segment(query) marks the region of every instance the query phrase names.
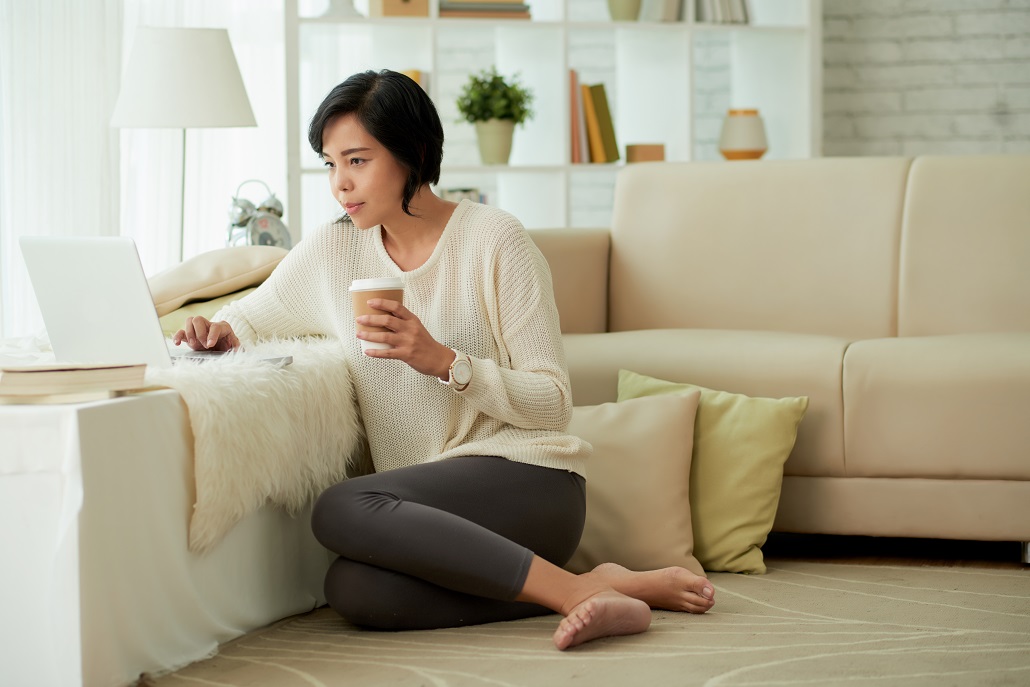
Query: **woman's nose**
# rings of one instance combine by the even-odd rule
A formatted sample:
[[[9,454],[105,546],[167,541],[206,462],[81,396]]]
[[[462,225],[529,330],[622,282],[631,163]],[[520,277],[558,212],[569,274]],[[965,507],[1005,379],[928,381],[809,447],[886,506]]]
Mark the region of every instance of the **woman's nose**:
[[[348,191],[351,187],[351,182],[348,175],[343,171],[338,168],[334,172],[331,182],[334,189],[338,191]]]

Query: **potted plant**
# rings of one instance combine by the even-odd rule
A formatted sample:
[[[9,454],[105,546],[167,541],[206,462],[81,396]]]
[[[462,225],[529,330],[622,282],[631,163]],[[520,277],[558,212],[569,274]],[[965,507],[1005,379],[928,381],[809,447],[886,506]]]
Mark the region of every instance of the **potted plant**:
[[[520,83],[517,74],[509,79],[498,73],[497,68],[493,66],[488,69],[471,75],[462,90],[457,101],[457,107],[464,119],[475,125],[481,158],[484,164],[506,164],[510,155],[514,127],[532,118],[531,102],[533,97],[531,91]]]

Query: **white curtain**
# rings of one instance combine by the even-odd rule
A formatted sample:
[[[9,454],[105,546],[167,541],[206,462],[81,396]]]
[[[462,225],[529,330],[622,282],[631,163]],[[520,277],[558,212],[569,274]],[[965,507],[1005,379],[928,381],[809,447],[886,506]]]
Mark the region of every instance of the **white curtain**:
[[[42,325],[17,244],[18,235],[111,235],[119,232],[118,138],[107,125],[117,94],[120,72],[121,0],[0,0],[0,336],[21,336],[36,332]]]
[[[151,275],[177,262],[182,166],[182,131],[159,130],[115,130],[108,125],[118,91],[123,59],[128,57],[136,26],[227,27],[258,125],[251,129],[192,129],[187,132],[184,257],[224,246],[230,201],[239,183],[252,177],[265,181],[285,204],[286,190],[285,137],[285,93],[282,0],[0,0],[0,338],[36,334],[42,325],[17,246],[17,237],[26,234],[59,235],[127,235],[135,238],[146,273]],[[242,194],[256,203],[264,199],[263,188],[251,183]]]

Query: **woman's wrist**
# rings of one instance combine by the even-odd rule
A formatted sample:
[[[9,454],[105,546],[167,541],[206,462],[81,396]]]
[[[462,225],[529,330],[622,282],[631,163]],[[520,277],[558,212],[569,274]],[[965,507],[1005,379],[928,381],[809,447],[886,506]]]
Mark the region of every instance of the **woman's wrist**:
[[[439,370],[439,373],[435,375],[443,382],[448,382],[450,378],[450,368],[457,356],[456,352],[452,349],[442,345],[441,356],[442,366]]]

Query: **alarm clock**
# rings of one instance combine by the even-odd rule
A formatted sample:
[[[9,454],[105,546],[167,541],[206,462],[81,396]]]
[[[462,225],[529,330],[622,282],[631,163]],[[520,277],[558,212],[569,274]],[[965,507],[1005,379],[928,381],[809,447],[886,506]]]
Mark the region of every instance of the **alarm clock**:
[[[227,246],[236,246],[257,245],[276,246],[288,249],[292,247],[292,241],[288,230],[282,219],[284,207],[265,182],[255,179],[243,181],[238,187],[229,207],[229,220]],[[240,196],[240,191],[244,185],[252,182],[262,184],[269,196],[258,205]]]

